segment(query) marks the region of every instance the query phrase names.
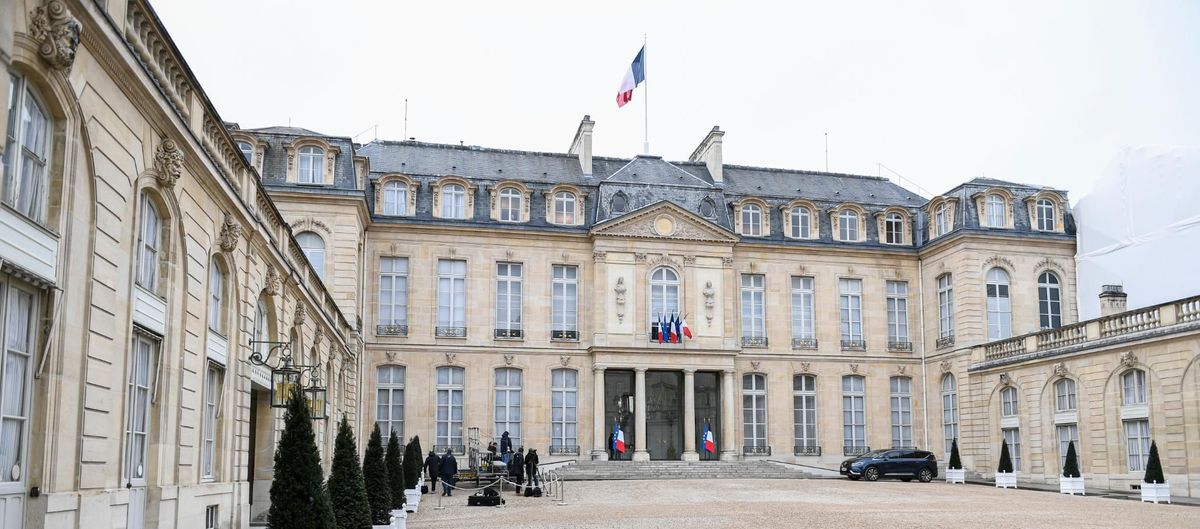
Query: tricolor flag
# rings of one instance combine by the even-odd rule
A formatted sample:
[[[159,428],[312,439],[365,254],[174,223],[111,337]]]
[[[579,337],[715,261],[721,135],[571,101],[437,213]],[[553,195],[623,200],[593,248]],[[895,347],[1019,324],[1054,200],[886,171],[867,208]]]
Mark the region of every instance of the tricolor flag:
[[[678,321],[673,314],[667,324],[668,330],[668,341],[671,343],[678,343],[680,338],[678,330]]]
[[[681,317],[680,319],[680,323],[682,335],[689,339],[693,337],[692,333],[685,319]]]
[[[645,81],[645,46],[643,46],[626,72],[618,92],[616,99],[618,107],[622,107],[633,99],[633,90],[640,84]]]
[[[622,431],[618,422],[614,421],[614,429],[612,447],[613,451],[617,453],[625,453],[625,440],[623,431]]]
[[[660,320],[659,323],[661,327],[659,337],[659,343],[663,343],[669,339],[670,331],[670,326],[668,321],[665,316],[660,316]]]
[[[715,453],[715,437],[709,426],[709,424],[706,420],[704,427],[702,442],[702,448],[709,453]]]

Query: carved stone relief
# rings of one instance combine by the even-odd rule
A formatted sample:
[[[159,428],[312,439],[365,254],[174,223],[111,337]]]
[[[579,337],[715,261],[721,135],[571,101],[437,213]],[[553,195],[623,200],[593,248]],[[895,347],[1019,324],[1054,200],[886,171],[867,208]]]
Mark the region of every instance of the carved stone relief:
[[[228,212],[224,214],[224,220],[219,233],[219,245],[222,251],[231,252],[236,249],[241,233],[241,227],[232,214]]]
[[[31,14],[29,34],[38,44],[38,54],[54,68],[65,71],[69,70],[74,60],[80,37],[81,25],[72,15],[62,0],[47,0],[44,5],[36,8]]]
[[[715,299],[715,295],[716,293],[711,281],[707,281],[702,293],[704,297],[705,315],[708,325],[711,326],[714,317]]]
[[[624,277],[618,277],[616,285],[614,288],[616,308],[616,312],[619,323],[623,323],[623,318],[625,314],[626,296],[627,289],[624,283]]]
[[[183,166],[183,153],[174,141],[168,138],[164,138],[156,149],[154,160],[155,177],[160,186],[166,188],[172,188],[181,175]]]

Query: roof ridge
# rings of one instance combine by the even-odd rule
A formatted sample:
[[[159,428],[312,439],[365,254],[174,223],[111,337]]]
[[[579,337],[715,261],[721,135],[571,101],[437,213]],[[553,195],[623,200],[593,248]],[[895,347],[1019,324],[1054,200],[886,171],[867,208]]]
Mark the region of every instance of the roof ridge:
[[[825,176],[847,177],[870,180],[887,182],[892,183],[890,179],[885,177],[865,175],[849,173],[839,173],[835,172],[806,170],[757,166],[734,164],[724,164],[724,168],[729,169],[729,168],[753,170],[786,173],[798,173]]]

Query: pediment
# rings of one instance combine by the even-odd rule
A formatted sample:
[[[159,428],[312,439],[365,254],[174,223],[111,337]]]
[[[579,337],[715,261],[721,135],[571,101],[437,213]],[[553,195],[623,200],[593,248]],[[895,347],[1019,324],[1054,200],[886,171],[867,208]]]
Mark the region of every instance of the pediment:
[[[705,219],[671,202],[661,201],[598,224],[591,229],[592,236],[603,236],[714,242],[732,244],[738,241],[737,236],[724,228]]]

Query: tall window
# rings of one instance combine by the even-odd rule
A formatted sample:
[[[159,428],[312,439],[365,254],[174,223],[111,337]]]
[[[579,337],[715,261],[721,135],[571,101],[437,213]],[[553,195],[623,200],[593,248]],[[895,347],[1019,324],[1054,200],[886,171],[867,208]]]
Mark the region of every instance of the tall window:
[[[299,149],[299,165],[298,178],[300,183],[323,183],[324,179],[322,170],[324,154],[323,150],[317,147],[310,146]]]
[[[991,194],[986,196],[985,201],[987,227],[1005,227],[1006,223],[1005,208],[1006,204],[1004,198],[996,194]]]
[[[1066,457],[1070,443],[1074,443],[1079,463],[1083,462],[1081,446],[1079,441],[1077,424],[1072,423],[1070,424],[1056,424],[1056,433],[1058,441],[1059,455],[1059,464],[1058,469],[1062,469],[1065,464]]]
[[[939,313],[939,338],[945,339],[949,338],[952,339],[954,335],[954,315],[953,282],[951,274],[943,274],[937,278]]]
[[[741,234],[745,236],[762,236],[762,208],[756,204],[747,204],[742,206],[741,211]]]
[[[438,259],[438,266],[439,281],[438,286],[438,310],[437,323],[439,336],[465,336],[465,309],[466,295],[465,291],[466,269],[466,261],[458,260]]]
[[[249,164],[253,164],[253,147],[250,143],[242,141],[238,141],[237,144],[238,148],[246,162]]]
[[[934,223],[935,231],[934,236],[936,237],[944,235],[950,230],[950,224],[948,206],[945,204],[940,204],[935,208]]]
[[[799,206],[791,209],[789,226],[790,232],[790,236],[794,238],[811,238],[811,220],[810,211],[807,207]]]
[[[798,375],[793,378],[794,424],[795,447],[812,448],[819,446],[819,441],[817,435],[817,417],[815,375]]]
[[[986,281],[988,332],[988,336],[990,340],[1004,339],[1010,337],[1012,333],[1012,326],[1011,303],[1009,289],[1009,274],[1001,268],[993,268],[987,272]]]
[[[218,421],[220,414],[220,407],[223,377],[224,370],[218,365],[209,363],[206,374],[203,415],[204,420],[202,430],[203,430],[201,472],[202,478],[214,479],[217,454]]]
[[[843,435],[845,452],[852,452],[865,450],[867,446],[866,441],[865,401],[865,382],[864,377],[856,375],[842,376],[843,418],[844,431]]]
[[[792,340],[815,340],[814,291],[814,277],[791,277]]]
[[[858,279],[839,279],[840,301],[841,339],[844,342],[859,342],[863,341],[862,328],[862,282]]]
[[[764,300],[765,294],[765,276],[756,274],[742,274],[741,279],[741,290],[742,334],[744,342],[747,338],[754,340],[765,340]]]
[[[383,436],[387,436],[394,431],[400,439],[405,439],[405,415],[404,410],[405,402],[406,368],[402,366],[387,365],[377,367],[376,404],[376,422]]]
[[[141,216],[139,230],[139,241],[137,249],[137,259],[136,284],[151,292],[156,292],[160,270],[160,260],[159,255],[162,239],[162,220],[156,208],[148,195],[143,193],[141,200]]]
[[[1021,467],[1021,438],[1019,428],[1003,428],[1002,435],[1005,442],[1009,446],[1010,455],[1013,465],[1014,472],[1019,471]]]
[[[887,281],[888,338],[889,342],[905,348],[909,342],[908,331],[907,293],[907,282],[899,281]]]
[[[159,341],[137,333],[133,341],[128,372],[126,422],[125,432],[126,442],[125,463],[123,467],[123,476],[128,483],[145,484],[148,470],[146,467],[149,435],[152,430],[152,421],[153,415],[151,411]]]
[[[554,224],[561,224],[572,225],[577,223],[576,204],[576,196],[572,192],[561,191],[554,194]]]
[[[32,383],[31,374],[39,322],[36,297],[33,293],[9,285],[6,290],[0,281],[0,359],[0,364],[3,368],[3,377],[0,381],[0,484],[22,480],[21,472],[27,468],[25,463],[27,436],[29,430],[30,404],[27,393]]]
[[[573,340],[578,338],[577,313],[578,273],[578,267],[569,265],[554,265],[552,269],[552,338]]]
[[[436,384],[437,398],[435,444],[444,447],[455,447],[455,451],[460,451],[463,444],[462,434],[464,391],[464,369],[457,367],[438,367],[436,374]]]
[[[268,328],[268,309],[265,301],[260,298],[257,303],[253,325],[253,339],[258,342],[270,341],[270,334]],[[254,344],[255,351],[261,355],[265,356],[267,352],[263,343]]]
[[[855,241],[859,240],[859,217],[854,211],[847,209],[843,209],[839,214],[839,230],[840,240],[845,241]]]
[[[408,293],[407,289],[408,269],[408,259],[403,257],[380,257],[379,300],[379,325],[394,326],[407,326],[407,302]]]
[[[913,448],[912,411],[912,379],[907,377],[890,377],[890,392],[892,435],[892,448]]]
[[[1149,423],[1147,419],[1123,420],[1125,434],[1128,465],[1129,471],[1144,471],[1148,457],[1151,440],[1150,439]]]
[[[521,370],[513,368],[500,368],[495,370],[495,409],[493,434],[498,443],[503,432],[508,432],[514,446],[520,446],[521,432],[521,408],[522,376]]]
[[[509,222],[517,222],[521,220],[522,216],[522,196],[519,190],[509,187],[500,190],[498,200],[498,216],[500,221]]]
[[[496,337],[522,337],[522,286],[523,266],[519,263],[512,263],[502,262],[497,264],[496,281]]]
[[[403,215],[407,214],[408,197],[408,187],[406,183],[397,180],[393,180],[385,183],[383,188],[384,208],[383,214],[388,215]]]
[[[310,231],[306,231],[300,233],[295,236],[297,243],[319,278],[324,279],[326,250],[324,241],[322,237],[314,232]]]
[[[466,212],[466,192],[464,186],[457,184],[448,184],[441,187],[440,193],[441,209],[441,217],[449,219],[464,219],[467,217]]]
[[[1039,199],[1036,203],[1036,215],[1037,229],[1043,231],[1055,231],[1055,207],[1053,202],[1048,199]]]
[[[7,130],[3,160],[3,203],[35,222],[44,223],[49,179],[47,168],[52,134],[49,114],[23,78],[10,75]]]
[[[1146,372],[1140,369],[1134,369],[1126,372],[1121,376],[1122,384],[1122,398],[1123,405],[1138,405],[1147,403],[1146,378]]]
[[[749,448],[761,448],[769,446],[767,440],[766,377],[761,374],[745,374],[743,378],[743,403],[744,441],[743,446]]]
[[[554,369],[552,373],[551,448],[557,447],[570,448],[578,446],[577,431],[577,371],[570,369]]]
[[[209,304],[209,329],[220,336],[225,336],[224,321],[224,303],[225,276],[217,260],[213,259],[210,263]]]
[[[886,244],[903,244],[904,240],[903,236],[904,230],[904,224],[903,217],[898,213],[893,212],[888,214],[885,218],[884,222],[885,240]]]
[[[680,297],[680,286],[678,274],[672,269],[668,267],[659,267],[652,272],[650,278],[650,304],[648,316],[652,324],[662,318],[666,318],[679,313]]]
[[[1038,280],[1039,307],[1040,325],[1042,329],[1048,329],[1060,327],[1062,323],[1061,316],[1061,303],[1060,282],[1056,274],[1047,271],[1039,275]]]
[[[1077,411],[1077,404],[1076,385],[1074,380],[1065,378],[1059,380],[1054,384],[1056,399],[1055,411],[1060,412]]]
[[[943,378],[941,383],[942,417],[946,453],[948,457],[954,440],[958,438],[958,412],[956,378],[951,374],[946,374]]]
[[[1016,417],[1019,412],[1018,394],[1016,388],[1012,387],[1004,387],[1000,393],[1002,409],[1002,417]]]

